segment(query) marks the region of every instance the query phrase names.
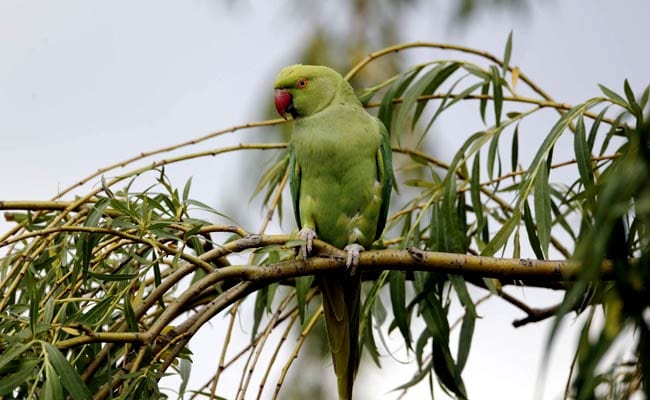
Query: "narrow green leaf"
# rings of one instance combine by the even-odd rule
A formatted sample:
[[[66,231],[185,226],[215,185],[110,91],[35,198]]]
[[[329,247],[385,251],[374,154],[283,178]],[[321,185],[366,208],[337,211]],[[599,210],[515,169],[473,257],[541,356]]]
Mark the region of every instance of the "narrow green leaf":
[[[43,384],[43,395],[42,399],[49,400],[57,400],[64,399],[63,391],[61,385],[58,375],[53,367],[50,363],[46,363],[45,368],[45,381]]]
[[[548,160],[548,155],[555,143],[570,123],[577,115],[582,113],[591,104],[597,100],[595,100],[574,107],[562,115],[553,127],[536,153],[527,172],[522,180],[523,182],[519,191],[517,208],[521,209],[522,204],[529,195],[535,181],[535,177],[544,163]]]
[[[485,116],[487,105],[487,99],[486,97],[482,97],[479,102],[479,108],[482,121],[485,123]],[[486,78],[486,83],[482,86],[481,93],[482,96],[487,96],[489,92],[490,84],[490,76],[488,76],[487,80]]]
[[[629,80],[625,79],[624,84],[624,91],[629,105],[628,110],[633,114],[636,119],[643,119],[643,113],[642,109],[635,99],[634,93],[629,84]]]
[[[502,129],[497,129],[492,135],[488,150],[488,155],[487,166],[489,180],[494,178],[494,166],[498,150],[499,141]]]
[[[539,170],[535,183],[534,199],[535,217],[538,235],[540,242],[540,246],[545,257],[548,258],[548,250],[550,241],[552,222],[550,200],[550,192],[548,178],[548,170],[545,164]]]
[[[470,196],[477,222],[477,229],[480,230],[483,225],[484,221],[483,207],[482,205],[480,191],[480,152],[477,152],[474,157],[470,185]]]
[[[275,192],[274,190],[283,178],[289,165],[290,157],[290,151],[285,151],[275,164],[268,168],[261,177],[250,199],[254,198],[266,188],[266,192],[263,198],[263,204],[267,204],[268,202]]]
[[[279,285],[278,283],[272,283],[272,284],[268,286],[267,296],[267,300],[266,304],[267,312],[271,313],[272,309],[273,301],[277,292],[277,289]],[[273,261],[273,264],[277,263],[279,260],[277,261]]]
[[[108,198],[100,198],[94,205],[88,214],[88,216],[84,222],[84,226],[89,226],[94,227],[98,226],[98,224],[103,214],[103,213],[110,203]]]
[[[612,90],[601,84],[598,85],[602,92],[615,103],[621,106],[622,107],[627,108],[627,102],[618,94]]]
[[[382,99],[380,107],[377,116],[381,120],[388,131],[392,134],[394,129],[392,123],[394,106],[393,99],[401,96],[414,79],[424,67],[424,65],[419,65],[401,74],[400,78],[391,85]],[[394,133],[399,143],[402,134],[399,130]]]
[[[301,324],[304,324],[305,320],[306,296],[311,287],[314,280],[314,275],[309,275],[311,276],[297,277],[295,281],[296,295],[299,316]]]
[[[512,258],[516,259],[520,259],[521,257],[521,251],[520,234],[520,230],[518,226],[514,233],[513,244],[513,253]]]
[[[185,202],[189,198],[189,194],[191,187],[192,181],[192,177],[190,177],[185,184],[182,195],[182,201]]]
[[[492,239],[481,252],[481,256],[492,256],[500,249],[504,246],[517,225],[519,224],[521,218],[521,214],[519,212],[515,212],[501,227],[498,232],[494,235]]]
[[[448,89],[446,94],[442,99],[440,104],[436,111],[427,124],[426,128],[424,129],[421,137],[418,141],[418,144],[420,144],[426,134],[431,128],[433,124],[441,113],[459,101],[465,98],[470,94],[483,85],[483,82],[479,82],[465,89],[459,93],[455,96],[447,103],[455,88],[465,77],[461,77]]]
[[[432,349],[433,367],[437,377],[443,385],[445,387],[456,395],[458,399],[467,399],[466,392],[461,376],[448,348],[449,347],[434,340],[432,344]]]
[[[389,283],[391,303],[393,310],[395,321],[404,339],[406,345],[408,349],[411,349],[411,338],[405,304],[405,281],[406,275],[404,271],[396,271],[390,271],[389,276]]]
[[[78,373],[73,368],[58,349],[53,345],[49,343],[42,343],[47,354],[48,359],[58,374],[63,385],[73,399],[76,400],[91,399],[92,395]]]
[[[446,178],[443,199],[441,206],[442,225],[444,232],[442,235],[444,246],[437,250],[463,254],[467,251],[468,239],[465,230],[464,222],[465,216],[465,211],[457,209],[459,205],[464,207],[464,198],[461,198],[456,188],[456,177],[450,171]],[[462,215],[463,219],[460,218]]]
[[[407,120],[417,101],[417,99],[420,95],[436,78],[439,73],[445,68],[445,64],[441,63],[428,71],[418,80],[405,91],[402,104],[400,106],[395,122],[395,128],[397,136],[401,136],[401,132],[405,130]]]
[[[490,241],[489,220],[488,218],[485,218],[485,222],[481,231],[480,239],[482,242],[480,249],[481,251],[484,246],[484,244],[489,242]]]
[[[104,176],[102,175],[100,179],[101,185],[103,190],[109,198],[113,198],[114,196],[113,192],[110,189],[106,181]]]
[[[649,99],[650,99],[650,85],[647,85],[640,98],[639,105],[642,108],[640,109],[645,109]]]
[[[29,288],[31,293],[30,294],[30,328],[32,332],[32,336],[35,336],[36,329],[40,310],[39,305],[41,297],[40,294],[42,293],[35,287]]]
[[[429,188],[434,187],[434,183],[430,181],[426,181],[421,179],[408,179],[403,182],[404,186],[414,187],[420,187]]]
[[[503,81],[500,77],[499,72],[496,66],[492,66],[490,67],[492,74],[492,81],[494,101],[495,123],[497,127],[501,125],[501,117],[503,105],[503,94],[502,85]]]
[[[461,303],[465,308],[467,312],[475,316],[477,315],[475,305],[469,294],[465,280],[462,276],[458,275],[449,274],[448,278],[454,289]]]
[[[524,201],[524,209],[523,216],[526,230],[530,245],[537,258],[537,259],[544,260],[544,255],[541,249],[540,242],[538,237],[536,228],[532,217],[532,213],[529,206],[528,201]]]
[[[598,156],[602,156],[606,152],[610,142],[613,136],[617,135],[620,129],[621,121],[627,113],[622,111],[616,118],[611,125],[609,130],[604,139]]]
[[[197,200],[193,199],[188,199],[187,202],[188,205],[192,205],[198,207],[198,208],[224,218],[238,225],[235,221],[226,215],[218,211],[206,204]]]
[[[459,338],[457,357],[457,367],[460,373],[462,372],[466,364],[470,351],[474,330],[476,316],[471,313],[466,311],[463,317]]]
[[[255,298],[253,326],[251,332],[251,342],[255,339],[267,304],[267,298],[268,287],[265,287],[257,291],[256,298]]]
[[[420,369],[423,367],[423,359],[424,349],[430,338],[432,337],[430,332],[428,329],[424,329],[418,339],[416,343],[415,349],[415,353],[417,362]]]
[[[418,97],[423,96],[427,96],[432,94],[444,83],[446,79],[456,71],[460,67],[461,63],[452,63],[452,64],[444,66],[431,82],[427,85],[425,89],[418,94]],[[416,106],[414,114],[412,119],[411,130],[415,126],[427,103],[423,101],[419,101]],[[439,108],[443,106],[442,103]]]
[[[514,172],[518,169],[519,142],[518,135],[519,137],[518,130],[519,124],[517,124],[515,128],[512,140],[511,149],[511,171]]]
[[[387,313],[380,296],[380,289],[382,289],[388,279],[389,271],[385,269],[375,281],[367,295],[361,311],[362,316],[371,313],[372,313],[380,325],[384,323],[386,319]],[[363,327],[363,318],[360,324]]]
[[[31,347],[31,343],[22,343],[20,344],[13,344],[10,346],[8,346],[6,350],[4,350],[0,356],[0,370],[6,365]]]
[[[178,393],[179,399],[183,400],[186,389],[188,385],[191,372],[192,363],[189,359],[185,358],[181,358],[180,363],[179,374],[181,379],[181,383],[179,387]]]
[[[493,278],[482,278],[483,281],[487,289],[494,295],[498,295],[499,293],[499,289],[496,285],[500,282],[497,279]]]
[[[608,110],[608,107],[605,107],[598,115],[594,121],[590,129],[589,135],[587,141],[588,147],[588,151],[591,153],[593,150],[594,145],[598,132],[601,123],[603,119],[605,114]]]
[[[511,55],[512,47],[512,38],[513,34],[512,30],[511,30],[508,36],[505,48],[503,60],[502,71],[502,75],[505,79],[505,77],[508,72]]]
[[[392,391],[398,391],[407,389],[414,386],[418,383],[422,381],[426,376],[430,374],[430,370],[433,365],[433,360],[429,361],[429,365],[423,368],[419,369],[409,381],[393,389]]]
[[[81,316],[76,322],[85,323],[93,326],[97,324],[102,321],[113,306],[113,303],[115,299],[114,296],[106,297]]]
[[[456,174],[459,166],[463,167],[465,161],[466,153],[470,147],[472,148],[468,157],[478,151],[478,150],[490,136],[484,131],[479,131],[470,136],[457,151],[453,158],[448,170],[446,179],[451,175]],[[467,175],[466,171],[463,171],[465,175]]]
[[[444,222],[442,216],[441,207],[440,203],[436,202],[431,207],[431,213],[430,236],[428,246],[431,251],[444,251],[444,239],[445,235],[444,228]],[[419,287],[416,287],[416,291],[420,291],[423,288]],[[416,278],[421,275],[416,274]],[[418,283],[417,279],[414,283]]]
[[[359,101],[362,105],[367,106],[368,103],[377,92],[384,87],[384,86],[380,84],[375,86],[371,88],[364,88],[359,90],[355,90],[355,93]]]
[[[430,331],[434,340],[440,342],[448,344],[449,338],[449,327],[446,313],[439,298],[432,293],[428,293],[423,302],[420,303],[422,315],[427,327]]]
[[[118,281],[128,281],[133,279],[137,277],[137,274],[107,274],[97,273],[92,271],[88,271],[88,275],[94,278],[105,282]]]
[[[429,128],[441,112],[449,108],[453,105],[459,102],[464,99],[486,83],[484,82],[478,82],[472,85],[471,85],[459,93],[454,97],[443,107],[442,106],[437,110],[435,115],[432,118],[428,125]],[[449,95],[453,92],[451,90],[446,94]],[[443,100],[447,100],[446,96]],[[455,85],[451,87],[455,87],[456,83]]]
[[[360,330],[362,335],[361,342],[368,351],[371,357],[377,366],[377,367],[381,368],[380,355],[375,341],[373,332],[372,313],[363,313],[362,316],[362,320],[360,326]]]
[[[551,208],[555,222],[561,226],[564,230],[564,231],[570,235],[571,239],[575,242],[577,239],[576,233],[575,233],[573,228],[567,221],[565,217],[560,209],[553,199],[551,197]],[[557,197],[555,191],[553,187],[551,187],[551,192],[552,196]],[[569,214],[573,209],[568,209],[564,212]]]
[[[7,395],[29,380],[35,378],[35,370],[42,360],[37,359],[31,359],[21,363],[17,370],[13,373],[5,376],[0,379],[0,396]]]
[[[593,184],[593,179],[591,163],[591,153],[588,147],[584,122],[584,117],[581,115],[578,119],[574,136],[574,150],[578,169],[582,184],[588,192],[591,191]]]
[[[463,64],[463,69],[464,69],[471,74],[485,81],[489,81],[491,78],[491,74],[486,71],[472,64],[466,64],[468,63]]]
[[[132,332],[138,332],[138,322],[131,304],[130,297],[130,292],[126,292],[123,299],[124,307],[124,313],[128,328]]]
[[[43,312],[43,322],[44,324],[49,325],[52,321],[54,313],[54,307],[55,305],[54,300],[51,296],[45,304]]]

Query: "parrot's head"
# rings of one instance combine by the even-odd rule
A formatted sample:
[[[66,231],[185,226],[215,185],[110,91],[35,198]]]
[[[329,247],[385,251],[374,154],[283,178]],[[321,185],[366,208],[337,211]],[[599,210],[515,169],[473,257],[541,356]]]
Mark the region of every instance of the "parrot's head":
[[[335,97],[342,84],[347,85],[347,83],[340,74],[328,67],[307,65],[292,65],[282,69],[277,76],[274,84],[275,90],[275,103],[276,109],[281,116],[286,119],[288,113],[294,118],[306,117],[317,113],[329,105]]]

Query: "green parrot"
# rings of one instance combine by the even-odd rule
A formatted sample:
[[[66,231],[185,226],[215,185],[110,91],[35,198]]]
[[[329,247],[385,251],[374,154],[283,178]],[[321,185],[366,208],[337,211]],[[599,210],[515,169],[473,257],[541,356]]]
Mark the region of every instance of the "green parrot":
[[[348,400],[352,398],[353,382],[359,362],[360,275],[355,272],[359,262],[359,254],[381,236],[386,222],[393,177],[390,137],[381,121],[367,113],[347,81],[337,72],[324,66],[294,65],[282,68],[275,81],[275,107],[282,117],[292,116],[294,125],[290,143],[290,186],[300,238],[304,240],[302,255],[306,258],[311,251],[314,238],[318,238],[346,251],[346,270],[328,272],[317,275],[317,283],[322,294],[327,333],[337,380],[339,399]]]

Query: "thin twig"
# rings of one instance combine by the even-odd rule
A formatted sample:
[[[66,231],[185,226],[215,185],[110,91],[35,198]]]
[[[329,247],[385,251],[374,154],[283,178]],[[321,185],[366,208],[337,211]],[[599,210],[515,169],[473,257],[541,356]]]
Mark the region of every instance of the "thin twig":
[[[260,383],[258,393],[257,400],[261,399],[262,393],[267,380],[271,370],[276,360],[280,350],[287,339],[290,331],[297,319],[299,315],[297,307],[296,306],[291,314],[291,318],[285,329],[275,350],[270,359],[265,373]],[[314,288],[307,295],[305,301],[306,305],[314,297],[318,290]]]
[[[255,343],[251,352],[251,357],[246,362],[243,370],[242,377],[238,391],[237,399],[244,399],[248,388],[256,365],[266,342],[282,312],[288,305],[295,295],[295,290],[292,290],[279,305],[276,311],[268,323],[259,341]]]
[[[230,343],[231,336],[233,331],[234,323],[236,318],[237,310],[239,303],[234,304],[229,313],[230,317],[225,337],[222,345],[222,349],[217,370],[212,381],[210,388],[210,400],[215,400],[216,390],[220,376],[224,369],[224,363],[227,350]]]
[[[276,389],[272,399],[277,399],[282,385],[285,379],[289,369],[293,362],[297,357],[300,350],[307,336],[311,331],[323,313],[323,309],[322,304],[318,309],[313,315],[305,327],[302,331],[297,343],[293,351],[282,370],[281,374],[276,385]]]
[[[566,111],[570,110],[572,106],[566,103],[559,103],[549,100],[541,100],[528,97],[518,96],[503,96],[501,100],[509,102],[516,102],[537,105],[542,108],[553,108],[557,110]],[[434,93],[434,94],[418,96],[416,100],[418,102],[426,102],[433,100],[451,98],[458,98],[460,94],[454,93]],[[494,100],[494,96],[489,94],[469,94],[463,96],[461,100]],[[594,120],[598,118],[598,114],[586,110],[583,114],[588,117]],[[367,108],[375,108],[381,106],[381,102],[369,102],[364,106]],[[393,104],[398,104],[403,103],[404,99],[400,97],[397,97],[391,100]],[[602,121],[611,125],[615,122],[611,118],[603,117]]]
[[[369,63],[376,59],[392,53],[396,53],[406,49],[421,48],[433,48],[437,49],[458,51],[474,55],[485,58],[499,65],[504,66],[503,61],[497,57],[487,52],[467,47],[440,43],[426,42],[414,42],[391,46],[369,54],[360,62],[353,67],[345,76],[345,80],[350,80],[363,68]],[[551,97],[517,68],[519,79],[528,85],[531,89],[542,97],[547,100],[552,101]],[[508,65],[508,70],[511,72],[516,68]]]

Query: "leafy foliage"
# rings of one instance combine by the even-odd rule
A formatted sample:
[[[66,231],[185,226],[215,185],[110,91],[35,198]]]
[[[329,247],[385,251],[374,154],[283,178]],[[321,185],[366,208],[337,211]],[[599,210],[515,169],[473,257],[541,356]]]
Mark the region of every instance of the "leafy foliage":
[[[597,398],[605,391],[616,396],[649,390],[650,236],[650,86],[637,96],[625,80],[622,95],[601,85],[603,95],[573,106],[555,102],[511,62],[512,36],[508,38],[502,60],[474,49],[431,43],[406,44],[374,52],[350,71],[348,78],[377,60],[401,50],[419,47],[459,52],[469,59],[436,59],[416,65],[358,92],[363,104],[378,115],[392,134],[397,171],[392,213],[384,236],[374,249],[409,250],[413,266],[380,271],[365,270],[360,336],[364,349],[380,367],[378,343],[385,343],[385,331],[398,333],[415,359],[413,378],[396,389],[402,392],[426,380],[433,391],[434,380],[455,398],[470,398],[462,373],[470,355],[479,300],[471,297],[468,284],[486,290],[487,296],[499,296],[528,313],[526,323],[556,315],[555,329],[566,314],[587,312],[567,398]],[[302,332],[276,384],[276,397],[294,357],[321,316],[312,275],[325,260],[295,261],[295,249],[302,244],[291,235],[263,235],[270,218],[282,218],[282,200],[288,165],[283,143],[249,143],[163,159],[119,176],[71,201],[0,202],[0,207],[23,211],[6,214],[18,224],[0,238],[5,253],[0,260],[0,396],[7,398],[120,398],[162,398],[158,380],[172,371],[181,378],[180,392],[186,391],[192,359],[187,345],[199,328],[220,313],[230,313],[219,367],[211,381],[193,391],[193,397],[225,396],[218,377],[234,360],[249,354],[243,369],[238,398],[244,397],[253,373],[262,375],[261,393],[290,330]],[[278,161],[262,176],[257,190],[269,211],[258,234],[251,234],[209,206],[190,197],[191,180],[180,191],[168,180],[164,169],[196,158],[252,149],[278,151]],[[460,267],[455,275],[418,264],[418,251],[435,258],[435,252],[547,260],[556,257],[579,261],[580,267],[561,279],[551,274],[542,280],[515,281],[506,273],[483,272],[482,278]],[[473,103],[481,130],[469,134],[447,163],[428,150],[441,120],[455,107]],[[564,301],[549,313],[541,314],[502,292],[502,286],[511,284],[561,288],[566,294]],[[240,303],[250,296],[254,304],[250,345],[231,360],[225,358]],[[634,331],[634,360],[613,364],[603,358],[618,337]],[[147,157],[239,130],[282,124],[280,119],[230,128],[180,145],[141,155]],[[256,364],[273,330],[285,329],[267,367]],[[556,113],[556,119],[544,128],[527,123],[534,115]],[[572,159],[558,161],[558,142],[572,142]],[[458,323],[449,322],[454,301],[463,308]],[[104,169],[102,173],[141,159],[137,157]],[[536,141],[540,139],[534,153],[519,145]],[[605,324],[599,328],[593,322],[595,315],[605,316]],[[320,242],[321,251],[337,254]],[[458,347],[450,346],[456,330]]]

